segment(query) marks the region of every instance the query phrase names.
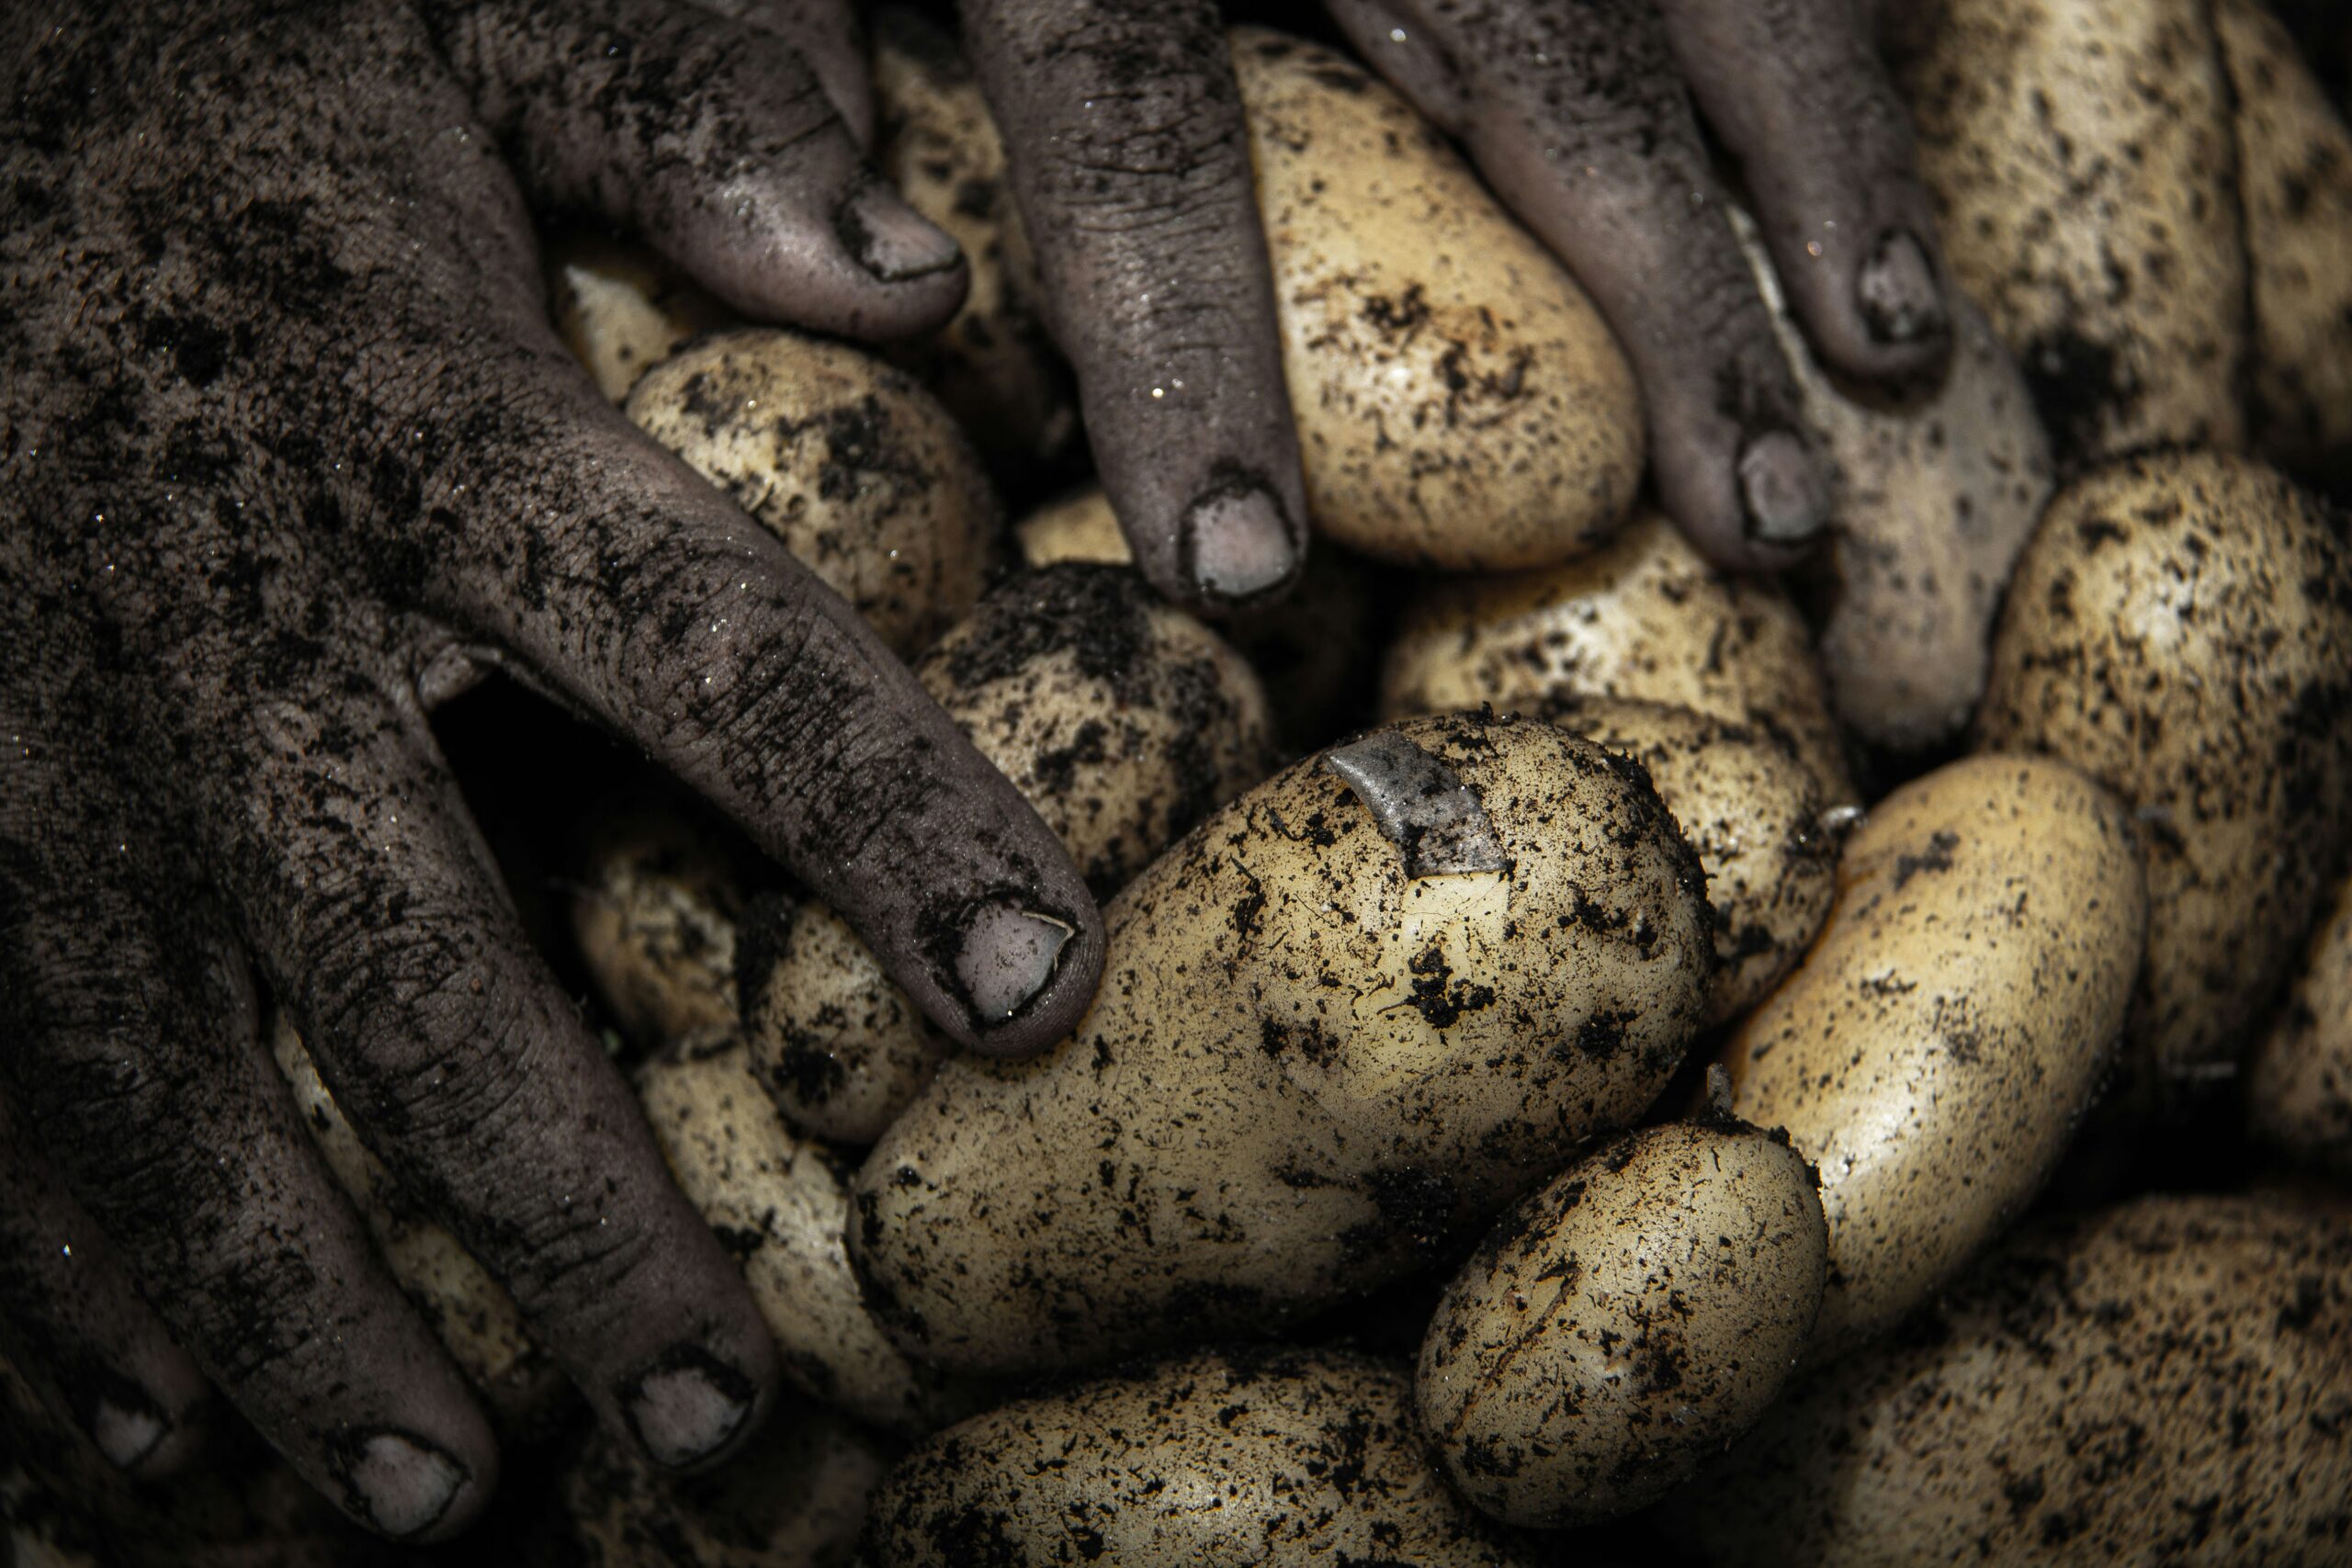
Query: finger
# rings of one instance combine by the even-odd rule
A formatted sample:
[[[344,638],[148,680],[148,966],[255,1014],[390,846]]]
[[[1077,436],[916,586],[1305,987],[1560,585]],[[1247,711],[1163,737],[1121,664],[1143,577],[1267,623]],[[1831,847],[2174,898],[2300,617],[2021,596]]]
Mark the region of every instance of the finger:
[[[188,896],[132,897],[132,877],[152,895],[164,878],[160,852],[118,816],[95,831],[69,809],[96,793],[96,770],[84,770],[76,791],[48,783],[16,799],[43,803],[0,829],[0,1026],[13,1048],[1,1058],[12,1097],[59,1172],[194,1359],[308,1481],[362,1525],[399,1539],[431,1541],[455,1533],[479,1514],[497,1483],[497,1454],[488,1427],[454,1368],[377,1262],[358,1224],[322,1168],[258,1043],[254,1002],[242,961]],[[25,770],[11,768],[8,785],[24,788]]]
[[[741,1276],[673,1183],[633,1097],[534,954],[417,712],[353,695],[346,685],[336,695],[257,703],[242,759],[244,803],[213,802],[218,860],[263,964],[345,1117],[422,1210],[440,1219],[509,1290],[537,1334],[605,1418],[658,1466],[678,1471],[718,1460],[750,1437],[773,1402],[777,1371],[772,1343]]]
[[[200,1447],[199,1421],[209,1392],[202,1374],[139,1294],[111,1246],[29,1145],[24,1129],[0,1103],[0,1325],[11,1361],[34,1381],[51,1407],[83,1432],[115,1468],[146,1480],[166,1475],[183,1466]]]
[[[808,65],[775,34],[696,8],[641,0],[546,7],[517,0],[472,0],[432,7],[445,48],[481,114],[510,148],[524,179],[542,207],[582,206],[634,228],[737,310],[865,338],[902,337],[940,324],[961,304],[969,276],[954,240],[914,212],[870,169]]]
[[[1917,173],[1908,117],[1871,45],[1859,0],[1782,0],[1770,6],[1736,0],[1660,0],[1677,58],[1719,138],[1737,153],[1779,276],[1812,343],[1827,364],[1853,376],[1886,380],[1929,375],[1942,365],[1951,346],[1948,288],[1929,197]]]
[[[797,53],[812,71],[842,123],[861,149],[870,149],[874,140],[876,107],[865,36],[855,13],[843,0],[697,0],[703,8],[774,36]]]
[[[1006,139],[1010,176],[1044,283],[1050,329],[1077,372],[1086,428],[1103,482],[1147,578],[1179,602],[1218,610],[1270,598],[1294,581],[1304,558],[1306,512],[1297,444],[1283,375],[1270,265],[1254,196],[1243,119],[1222,24],[1208,0],[1147,7],[1104,0],[965,0],[963,18],[982,86]]]
[[[1644,0],[1594,0],[1572,6],[1496,0],[1461,6],[1396,0],[1408,39],[1427,39],[1423,56],[1449,61],[1463,73],[1460,89],[1433,107],[1458,115],[1458,132],[1504,201],[1566,263],[1614,327],[1642,381],[1661,500],[1695,544],[1726,568],[1770,570],[1791,564],[1827,522],[1828,487],[1793,378],[1779,353],[1769,315],[1738,248],[1656,15]],[[1399,49],[1384,35],[1356,40],[1376,62]],[[1369,26],[1373,14],[1359,6],[1337,13],[1351,35]],[[1411,95],[1415,77],[1408,73],[1397,85]]]

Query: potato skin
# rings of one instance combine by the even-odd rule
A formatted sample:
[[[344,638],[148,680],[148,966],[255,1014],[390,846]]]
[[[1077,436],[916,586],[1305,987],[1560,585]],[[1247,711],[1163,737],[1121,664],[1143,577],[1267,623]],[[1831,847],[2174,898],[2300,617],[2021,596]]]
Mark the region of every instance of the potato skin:
[[[1001,1568],[1066,1563],[1442,1564],[1445,1568],[1505,1568],[1551,1560],[1541,1547],[1515,1542],[1455,1499],[1421,1453],[1403,1370],[1367,1358],[1332,1351],[1208,1354],[1004,1406],[934,1436],[891,1470],[875,1497],[863,1548],[874,1568]]]
[[[1732,1124],[1675,1123],[1637,1132],[1581,1160],[1501,1221],[1449,1288],[1421,1345],[1416,1408],[1452,1483],[1484,1512],[1518,1526],[1551,1528],[1600,1520],[1653,1503],[1761,1416],[1792,1373],[1822,1301],[1827,1258],[1825,1223],[1813,1171],[1782,1137]]]
[[[2248,1126],[2255,1139],[2301,1165],[2324,1171],[2339,1181],[2352,1182],[2352,878],[2337,884],[2329,914],[2313,938],[2286,1000],[2250,1058],[2246,1089]]]
[[[1788,742],[1757,729],[1662,705],[1614,698],[1548,697],[1529,713],[1641,764],[1704,871],[1719,964],[1708,1023],[1720,1024],[1748,1011],[1793,967],[1826,919],[1834,894],[1838,840],[1811,774]]]
[[[1317,531],[1379,559],[1453,570],[1505,570],[1553,565],[1590,550],[1623,522],[1641,479],[1645,427],[1634,374],[1594,306],[1557,261],[1508,216],[1442,136],[1387,86],[1338,52],[1259,28],[1237,29],[1232,44],[1274,280],[1285,376],[1298,426],[1310,515]]]
[[[2143,951],[2149,906],[2133,837],[2119,803],[2071,768],[2032,756],[1966,758],[1902,787],[1875,807],[1845,844],[1829,921],[1799,969],[1735,1031],[1724,1052],[1739,1118],[1781,1128],[1820,1170],[1833,1275],[1814,1337],[1815,1360],[1887,1330],[1956,1274],[2003,1231],[2046,1181],[2111,1062]]]
[[[2151,908],[2149,942],[2123,1066],[2128,1107],[2140,1114],[2174,1115],[2232,1073],[2305,935],[2344,843],[2347,781],[2352,781],[2352,561],[2319,504],[2260,464],[2212,454],[2164,454],[2129,460],[2087,474],[2060,493],[2020,563],[1998,631],[1975,743],[1983,750],[2036,750],[2063,759],[2106,784],[2137,813],[2143,834]]]
[[[1857,802],[1822,675],[1802,617],[1780,589],[1761,580],[1726,577],[1706,564],[1661,514],[1645,511],[1603,550],[1583,560],[1547,571],[1434,582],[1408,606],[1384,671],[1381,711],[1384,718],[1494,706],[1523,708],[1557,695],[1606,696],[1668,704],[1784,738],[1797,750],[1832,807]]]
[[[794,556],[853,604],[894,650],[905,656],[925,646],[978,599],[1001,518],[993,489],[952,417],[912,378],[853,347],[778,329],[745,329],[707,337],[644,374],[629,395],[625,411],[639,428],[729,495],[780,539]]]
[[[1029,1064],[952,1060],[872,1152],[855,1179],[854,1256],[878,1309],[902,1344],[951,1369],[1008,1371],[1094,1362],[1138,1347],[1290,1319],[1407,1271],[1448,1235],[1523,1192],[1581,1139],[1630,1121],[1659,1093],[1704,1010],[1714,962],[1701,871],[1638,768],[1548,726],[1463,715],[1413,721],[1398,730],[1481,800],[1509,871],[1414,878],[1364,800],[1317,756],[1295,765],[1205,821],[1111,903],[1106,979],[1074,1038]]]
[[[559,236],[548,244],[545,265],[554,322],[560,336],[612,402],[621,404],[640,377],[698,336],[741,324],[730,310],[691,283],[671,263],[646,245],[591,231],[575,231]]]
[[[2332,1564],[2352,1552],[2352,1234],[2339,1216],[2250,1199],[2162,1195],[2022,1235],[1973,1271],[1914,1332],[1863,1352],[1813,1378],[1660,1515],[1714,1562],[1838,1568],[1866,1564],[2086,1562],[2129,1565]]]
[[[579,887],[571,903],[571,930],[591,979],[621,1029],[639,1043],[654,1044],[727,1025],[736,1017],[734,974],[742,900],[733,865],[717,838],[664,801],[632,799],[615,804],[589,829]]]

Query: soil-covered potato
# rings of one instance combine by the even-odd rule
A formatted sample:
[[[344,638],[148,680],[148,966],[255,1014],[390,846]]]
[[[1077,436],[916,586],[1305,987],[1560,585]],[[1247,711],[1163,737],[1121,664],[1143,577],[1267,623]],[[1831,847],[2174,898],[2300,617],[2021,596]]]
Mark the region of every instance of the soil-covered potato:
[[[2255,1050],[2249,1065],[2246,1098],[2250,1130],[2256,1140],[2297,1162],[2352,1182],[2352,879],[2337,886],[2331,909],[2309,948],[2284,1006]]]
[[[1544,719],[1641,764],[1705,872],[1719,964],[1709,1022],[1722,1023],[1747,1012],[1792,968],[1827,916],[1834,890],[1838,832],[1810,773],[1788,741],[1758,729],[1667,705],[1611,698],[1566,696],[1533,705],[1528,716]]]
[[[860,611],[890,648],[905,656],[923,647],[978,601],[1001,519],[994,491],[963,434],[945,410],[912,378],[855,347],[778,329],[744,329],[708,337],[645,373],[629,395],[625,409],[632,422],[731,497],[780,539],[795,557]]]
[[[1405,564],[1495,571],[1552,565],[1587,552],[1616,529],[1632,504],[1645,458],[1639,389],[1623,355],[1590,301],[1559,263],[1509,216],[1442,136],[1386,85],[1338,52],[1259,28],[1236,31],[1233,47],[1274,281],[1286,378],[1299,432],[1310,515],[1316,529],[1371,556]]]
[[[2165,1195],[2022,1235],[1981,1265],[1912,1332],[1826,1368],[1773,1410],[1746,1441],[1662,1508],[1660,1517],[1714,1564],[1858,1568],[1864,1564],[2059,1562],[2188,1568],[2341,1564],[2352,1551],[2352,1231],[2339,1214],[2247,1199]]]
[[[1415,1395],[1420,1421],[1456,1489],[1489,1515],[1523,1527],[1560,1527],[1610,1517],[1652,1503],[1757,1422],[1792,1375],[1821,1303],[1827,1259],[1825,1224],[1814,1173],[1782,1136],[1728,1122],[1668,1124],[1632,1134],[1581,1160],[1505,1217],[1447,1291],[1422,1344]]]
[[[894,1466],[875,1495],[864,1548],[872,1568],[1016,1568],[1088,1562],[1136,1565],[1248,1564],[1312,1568],[1353,1563],[1459,1568],[1510,1568],[1555,1560],[1533,1542],[1513,1542],[1455,1497],[1422,1453],[1402,1368],[1334,1350],[1206,1354],[1003,1406],[936,1435]]]
[[[1131,570],[1071,563],[1022,574],[1002,584],[917,663],[916,675],[984,755],[1013,782],[1071,854],[1099,897],[1114,893],[1178,836],[1271,769],[1268,705],[1254,671],[1203,623],[1159,599]],[[928,1079],[949,1043],[925,1021],[842,921],[825,904],[764,903],[748,925],[738,975],[753,1063],[786,1113],[802,1129],[845,1143],[870,1143]]]
[[[446,1227],[424,1211],[358,1138],[326,1089],[296,1029],[281,1014],[271,1026],[271,1051],[301,1117],[331,1173],[357,1210],[387,1269],[504,1430],[511,1434],[540,1435],[565,1410],[571,1388],[557,1363],[534,1341],[513,1298]]]
[[[1813,1342],[1819,1359],[1886,1330],[1945,1284],[2010,1224],[2048,1179],[2111,1063],[2143,951],[2149,906],[2132,831],[2118,802],[2074,770],[2037,757],[1982,756],[1962,760],[1898,789],[1874,807],[1844,845],[1828,923],[1797,971],[1736,1031],[1724,1050],[1736,1115],[1759,1125],[1781,1127],[1820,1170],[1833,1275]]]
[[[2321,505],[2263,466],[2214,454],[2160,454],[2097,469],[2062,491],[2020,562],[1996,639],[1993,670],[1976,729],[1981,749],[2041,751],[2064,760],[2105,784],[2138,814],[2145,848],[2151,908],[2147,962],[2140,979],[2124,1066],[2131,1106],[2169,1114],[2231,1077],[2308,931],[2345,840],[2347,785],[2352,785],[2352,559]]]
[[[876,1326],[847,1259],[848,1168],[824,1147],[797,1135],[785,1124],[749,1066],[740,1041],[724,1032],[677,1043],[644,1065],[637,1078],[648,1118],[679,1187],[735,1257],[776,1343],[786,1373],[804,1393],[881,1429],[911,1433],[929,1429],[958,1409],[959,1393],[936,1374],[909,1360]]]
[[[587,829],[582,870],[571,903],[571,931],[593,983],[621,1030],[650,1044],[725,1026],[736,1018],[734,971],[742,898],[728,852],[702,825],[662,800],[632,799],[612,804]]]
[[[1105,980],[1074,1038],[1028,1064],[952,1060],[877,1145],[854,1179],[854,1254],[886,1325],[915,1353],[955,1369],[1012,1371],[1079,1365],[1169,1341],[1292,1319],[1395,1278],[1540,1180],[1581,1140],[1626,1123],[1658,1095],[1706,1010],[1715,962],[1701,869],[1638,767],[1547,725],[1462,715],[1413,721],[1302,761],[1206,820],[1111,903]]]
[[[1786,739],[1803,758],[1830,806],[1854,803],[1841,743],[1804,620],[1780,589],[1761,580],[1726,577],[1712,569],[1659,513],[1645,513],[1600,553],[1556,570],[1432,583],[1408,608],[1384,671],[1382,710],[1385,718],[1460,710],[1525,707],[1562,694],[1629,698],[1679,706]]]
[[[917,12],[895,6],[881,8],[872,19],[874,87],[880,130],[874,155],[876,168],[915,210],[957,240],[969,272],[970,287],[958,313],[940,331],[893,347],[889,356],[921,377],[956,419],[993,469],[1017,477],[1057,457],[1079,430],[1072,378],[1054,348],[1036,308],[1039,289],[1016,202],[1006,181],[1003,148],[973,73],[955,42]]]
[[[611,401],[620,404],[643,374],[699,335],[739,324],[730,310],[686,279],[670,262],[643,244],[592,231],[575,231],[559,236],[547,246],[545,265],[554,321],[560,335]]]

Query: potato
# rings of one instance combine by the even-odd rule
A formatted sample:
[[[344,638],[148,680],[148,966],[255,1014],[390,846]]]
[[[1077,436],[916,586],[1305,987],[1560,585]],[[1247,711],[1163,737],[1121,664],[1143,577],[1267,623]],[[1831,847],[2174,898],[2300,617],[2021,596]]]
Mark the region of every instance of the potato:
[[[879,125],[875,164],[910,206],[957,240],[969,270],[970,287],[958,313],[940,331],[893,347],[889,357],[924,380],[994,469],[1018,477],[1061,456],[1079,431],[1072,378],[1051,344],[1036,306],[1040,291],[1017,206],[1005,181],[1004,151],[972,71],[951,39],[916,11],[889,6],[873,17],[873,77]]]
[[[585,866],[571,904],[571,926],[578,948],[599,994],[622,1031],[642,1043],[657,1043],[734,1021],[737,930],[743,905],[734,868],[718,839],[664,800],[633,799],[613,805],[588,830]]]
[[[731,497],[780,539],[794,556],[853,604],[893,649],[906,655],[924,646],[977,602],[1001,521],[991,484],[948,413],[911,378],[854,347],[777,329],[747,329],[708,337],[645,373],[629,395],[625,409],[632,422]]]
[[[552,1359],[536,1343],[511,1296],[444,1225],[423,1211],[356,1134],[321,1079],[297,1030],[280,1014],[270,1028],[271,1053],[332,1175],[360,1213],[383,1263],[505,1431],[535,1435],[548,1429],[566,1411],[571,1386]]]
[[[2052,492],[2053,479],[2049,444],[2018,367],[1978,311],[1963,299],[1955,305],[1953,362],[1934,389],[1901,400],[1825,372],[1795,321],[1754,222],[1735,209],[1735,223],[1837,483],[1829,543],[1806,574],[1818,581],[1822,652],[1832,705],[1848,727],[1875,745],[1915,753],[1955,738],[1963,730],[1984,690],[1992,626],[2004,587]]]
[[[1948,262],[1962,293],[1977,302],[2020,363],[2062,458],[2088,462],[2161,442],[2240,448],[2248,432],[2239,396],[2250,352],[2247,254],[2239,227],[2231,96],[2205,0],[1941,0],[1938,5],[1893,7],[1898,84],[1912,107],[1921,174],[1936,199]]]
[[[1983,756],[1961,760],[1898,789],[1874,807],[1844,846],[1828,924],[1796,972],[1736,1029],[1724,1049],[1735,1114],[1758,1125],[1781,1127],[1820,1171],[1833,1274],[1813,1341],[1818,1359],[1889,1328],[1950,1280],[2011,1223],[2046,1181],[2114,1056],[2149,920],[2148,899],[2130,825],[2117,801],[2070,768],[2039,758]]]
[[[2105,784],[2138,812],[2143,831],[2151,906],[2149,939],[2124,1064],[2131,1109],[2169,1116],[2231,1075],[2309,928],[2344,840],[2352,705],[2352,563],[2321,507],[2267,468],[2218,455],[2170,454],[2129,460],[2084,476],[2055,500],[2018,570],[1995,642],[1993,671],[1976,729],[1981,749],[2037,750],[2064,759]]]
[[[668,260],[643,244],[592,231],[574,231],[558,237],[548,244],[545,264],[555,325],[561,338],[611,401],[620,404],[643,373],[699,335],[738,324],[728,309],[687,280]]]
[[[1519,1526],[1556,1527],[1604,1519],[1653,1502],[1759,1419],[1792,1372],[1823,1298],[1827,1247],[1815,1175],[1782,1136],[1730,1122],[1657,1126],[1622,1138],[1571,1168],[1501,1221],[1447,1291],[1421,1346],[1415,1397],[1420,1421],[1455,1488],[1486,1513]]]
[[[1266,701],[1254,672],[1198,620],[1159,600],[1132,570],[1066,563],[1008,581],[916,664],[917,675],[984,755],[1014,783],[1072,855],[1099,897],[1108,896],[1211,810],[1262,777],[1272,764]],[[741,987],[753,1064],[786,1114],[802,1129],[842,1142],[870,1143],[921,1089],[949,1048],[835,913],[814,901],[763,906],[744,949]]]
[[[722,1032],[677,1043],[640,1068],[637,1087],[676,1183],[734,1255],[777,1345],[786,1376],[803,1392],[877,1428],[903,1432],[923,1432],[961,1413],[963,1394],[936,1374],[910,1361],[876,1327],[848,1263],[843,1235],[849,1213],[846,1168],[824,1147],[798,1137],[783,1122],[751,1068],[740,1040]]]
[[[1255,28],[1238,29],[1232,41],[1274,280],[1286,381],[1298,423],[1310,517],[1317,530],[1375,558],[1455,570],[1503,570],[1553,565],[1589,551],[1623,522],[1641,479],[1645,427],[1634,376],[1595,308],[1557,261],[1508,216],[1444,139],[1385,85],[1333,51]]]
[[[713,1472],[683,1479],[653,1474],[606,1432],[595,1435],[563,1483],[562,1504],[584,1568],[838,1568],[852,1553],[870,1497],[888,1466],[888,1450],[842,1417],[820,1406],[786,1400],[750,1446]]]
[[[1551,571],[1432,583],[1408,608],[1384,672],[1382,711],[1385,718],[1479,707],[1522,707],[1561,694],[1628,698],[1676,705],[1785,739],[1794,746],[1831,806],[1856,802],[1822,675],[1801,616],[1778,588],[1759,580],[1724,577],[1707,565],[1660,514],[1646,512],[1601,554]]]
[[[1292,1319],[1410,1270],[1448,1237],[1535,1184],[1581,1139],[1627,1122],[1657,1096],[1704,1013],[1714,962],[1701,871],[1638,768],[1544,724],[1454,716],[1414,721],[1297,763],[1198,827],[1109,905],[1105,980],[1075,1037],[1032,1063],[952,1060],[882,1139],[854,1178],[854,1255],[877,1310],[901,1344],[956,1370],[1009,1371],[1080,1365],[1140,1347]]]
[[[2342,1180],[2352,1180],[2352,879],[2337,884],[2329,913],[2312,942],[2282,1009],[2256,1046],[2249,1063],[2246,1095],[2249,1127],[2256,1141]]]
[[[1343,733],[1367,706],[1372,685],[1377,610],[1374,575],[1363,561],[1325,542],[1312,547],[1298,582],[1280,603],[1231,615],[1219,623],[1219,630],[1257,671],[1265,687],[1275,735],[1291,756],[1318,749]],[[1034,512],[1015,525],[1023,558],[1032,569],[1071,560],[1131,566],[1132,553],[1102,489],[1091,485]]]
[[[1498,1568],[1555,1560],[1540,1548],[1511,1542],[1455,1499],[1420,1453],[1403,1371],[1371,1359],[1334,1351],[1206,1354],[1007,1405],[936,1435],[893,1467],[874,1498],[865,1545],[872,1568],[1001,1568],[1092,1562],[1117,1564],[1429,1564],[1453,1568]]]
[[[1977,1269],[1939,1306],[1923,1330],[1864,1352],[1808,1381],[1736,1450],[1661,1510],[1659,1517],[1714,1563],[1843,1568],[1858,1564],[2063,1562],[2143,1565],[2341,1564],[2352,1550],[2351,1232],[2339,1217],[2244,1199],[2156,1196],[2020,1236]]]
[[[1796,963],[1827,916],[1834,891],[1838,819],[1824,808],[1812,776],[1788,743],[1765,732],[1668,705],[1617,699],[1561,696],[1536,703],[1530,713],[1641,764],[1704,871],[1719,964],[1708,1022],[1720,1024],[1749,1010]]]

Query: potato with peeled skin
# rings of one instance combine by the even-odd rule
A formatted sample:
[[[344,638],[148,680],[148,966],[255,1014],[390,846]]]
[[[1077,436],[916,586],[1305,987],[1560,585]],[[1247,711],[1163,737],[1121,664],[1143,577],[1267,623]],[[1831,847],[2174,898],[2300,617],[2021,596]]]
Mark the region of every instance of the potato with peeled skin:
[[[2148,946],[2122,1066],[2127,1111],[2177,1115],[2231,1078],[2309,929],[2345,841],[2352,763],[2352,558],[2323,506],[2259,463],[2219,455],[2179,453],[2133,458],[2086,473],[2061,491],[2020,562],[1998,630],[1975,742],[1982,750],[2036,750],[2066,761],[2112,789],[2137,815],[2145,851],[2151,911]]]
[[[1735,1115],[1781,1129],[1819,1170],[1833,1272],[1810,1352],[1817,1361],[1886,1330],[1928,1299],[2015,1220],[2050,1176],[2114,1056],[2148,924],[2148,901],[2133,835],[2119,803],[2075,770],[2039,757],[1983,756],[1962,760],[1899,788],[1872,808],[1843,847],[1828,922],[1796,971],[1736,1029],[1724,1051]]]
[[[1702,871],[1638,767],[1544,724],[1451,715],[1385,729],[1295,765],[1204,821],[1110,904],[1106,977],[1075,1036],[1032,1063],[952,1060],[870,1154],[854,1180],[854,1256],[887,1327],[916,1354],[954,1370],[1010,1372],[1082,1365],[1169,1340],[1288,1321],[1399,1276],[1539,1180],[1580,1140],[1626,1123],[1657,1098],[1705,1014],[1714,962]]]
[[[2339,1214],[2256,1199],[2159,1195],[2083,1218],[2041,1224],[2004,1246],[1945,1296],[1920,1328],[1822,1370],[1781,1404],[1732,1453],[1668,1501],[1657,1516],[1676,1537],[1724,1568],[1853,1568],[1894,1562],[2079,1562],[2177,1568],[2341,1564],[2352,1546],[2352,1232]]]
[[[1284,1349],[1201,1355],[1010,1404],[937,1434],[894,1466],[874,1496],[865,1543],[872,1568],[1016,1568],[1090,1562],[1132,1565],[1238,1563],[1329,1568],[1352,1562],[1459,1568],[1528,1568],[1555,1560],[1549,1547],[1500,1533],[1452,1495],[1422,1454],[1403,1371],[1366,1357],[1340,1351]]]
[[[1520,1527],[1554,1528],[1602,1520],[1653,1503],[1759,1419],[1792,1375],[1822,1302],[1827,1245],[1815,1174],[1781,1136],[1729,1121],[1655,1126],[1618,1140],[1574,1165],[1500,1222],[1448,1289],[1422,1343],[1415,1394],[1420,1422],[1455,1488],[1486,1513]]]

